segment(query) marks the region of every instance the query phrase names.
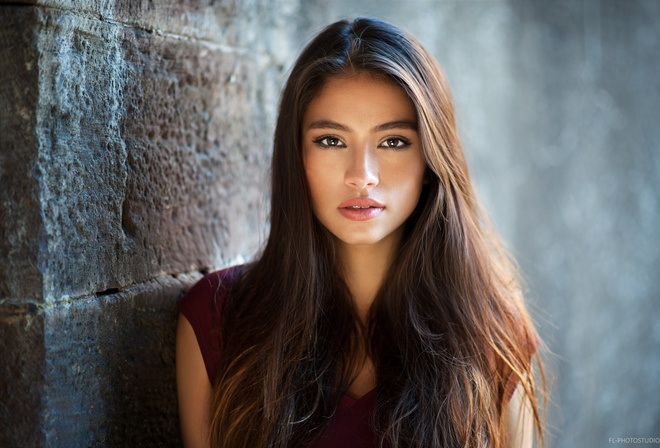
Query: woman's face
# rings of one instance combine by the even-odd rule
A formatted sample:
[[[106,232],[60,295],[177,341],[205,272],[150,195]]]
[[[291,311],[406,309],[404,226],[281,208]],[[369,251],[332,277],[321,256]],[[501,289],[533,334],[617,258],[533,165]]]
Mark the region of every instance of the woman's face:
[[[400,239],[404,223],[416,207],[422,189],[425,170],[425,163],[420,143],[414,106],[403,90],[391,81],[364,73],[354,75],[333,77],[327,80],[320,92],[310,103],[303,117],[302,134],[304,164],[315,215],[332,234],[346,245],[396,244]]]

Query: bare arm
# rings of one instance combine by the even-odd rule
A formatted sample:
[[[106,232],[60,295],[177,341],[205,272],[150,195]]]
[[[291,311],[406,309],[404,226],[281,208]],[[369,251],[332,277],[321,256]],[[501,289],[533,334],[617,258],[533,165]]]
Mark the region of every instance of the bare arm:
[[[211,394],[211,386],[193,328],[183,315],[179,315],[176,336],[176,367],[177,387],[180,421],[183,444],[187,448],[208,448],[209,416],[209,406]]]
[[[509,446],[512,448],[531,448],[533,443],[533,412],[530,403],[525,393],[521,383],[516,388],[507,406],[507,413],[506,418]]]

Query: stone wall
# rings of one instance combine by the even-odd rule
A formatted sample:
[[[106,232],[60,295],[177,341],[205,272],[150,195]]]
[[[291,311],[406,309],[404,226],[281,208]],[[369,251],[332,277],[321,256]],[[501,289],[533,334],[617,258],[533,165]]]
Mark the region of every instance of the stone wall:
[[[252,256],[265,229],[265,186],[273,113],[290,42],[282,24],[296,8],[295,2],[170,0],[165,2],[83,1],[55,0],[0,6],[0,384],[0,446],[126,446],[177,446],[179,442],[173,353],[176,299],[202,272]]]
[[[89,1],[53,0],[0,7],[0,434],[0,446],[124,446],[176,446],[179,442],[173,363],[174,301],[204,271],[252,256],[264,231],[268,199],[263,197],[273,119],[283,75],[306,40],[332,19],[363,14],[388,19],[413,31],[444,65],[453,89],[461,133],[479,194],[524,270],[531,306],[549,350],[544,356],[552,377],[549,413],[550,447],[598,447],[625,443],[625,438],[660,437],[660,270],[660,65],[660,4],[655,0],[561,0],[550,2],[520,0],[400,1],[245,0],[152,2],[121,0]]]

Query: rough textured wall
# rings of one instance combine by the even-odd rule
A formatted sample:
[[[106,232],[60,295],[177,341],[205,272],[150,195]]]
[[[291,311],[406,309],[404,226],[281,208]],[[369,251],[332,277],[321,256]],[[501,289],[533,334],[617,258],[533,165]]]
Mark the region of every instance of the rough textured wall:
[[[264,231],[264,191],[274,107],[290,40],[285,24],[295,10],[296,2],[171,0],[159,3],[126,1],[82,2],[52,0],[26,5],[0,5],[0,333],[0,446],[125,446],[177,446],[179,442],[173,359],[175,299],[204,271],[252,256]]]
[[[654,0],[565,0],[549,2],[521,0],[485,0],[343,1],[305,3],[305,24],[314,31],[331,19],[365,14],[388,19],[412,31],[440,60],[452,85],[461,134],[480,196],[524,270],[530,302],[541,332],[552,353],[545,356],[553,380],[549,410],[550,447],[594,447],[632,444],[631,438],[660,438],[660,297],[660,94],[660,3]],[[657,446],[639,439],[634,446]]]

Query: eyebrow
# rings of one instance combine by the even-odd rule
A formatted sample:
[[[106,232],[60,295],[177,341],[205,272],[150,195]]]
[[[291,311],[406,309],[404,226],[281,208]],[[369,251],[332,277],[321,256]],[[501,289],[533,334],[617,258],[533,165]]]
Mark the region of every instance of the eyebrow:
[[[416,122],[404,120],[398,120],[396,121],[388,122],[378,125],[371,130],[374,131],[383,131],[395,129],[404,129],[417,130],[418,127]],[[321,120],[310,123],[309,129],[334,129],[340,131],[349,132],[353,131],[348,126],[329,120]]]

